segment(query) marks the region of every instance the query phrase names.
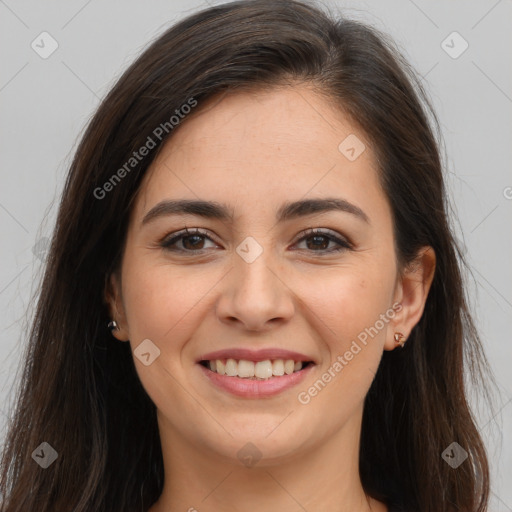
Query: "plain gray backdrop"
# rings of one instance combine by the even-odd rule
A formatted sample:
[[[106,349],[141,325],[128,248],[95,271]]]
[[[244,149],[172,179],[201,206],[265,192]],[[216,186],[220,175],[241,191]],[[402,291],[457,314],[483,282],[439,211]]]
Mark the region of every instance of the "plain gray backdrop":
[[[198,9],[218,2],[162,0],[140,1],[73,0],[49,2],[0,0],[0,141],[0,235],[1,239],[0,292],[0,362],[0,420],[3,438],[17,373],[23,360],[26,325],[30,320],[47,244],[52,229],[60,193],[78,139],[99,102],[123,70],[131,63],[145,46],[177,20]],[[512,512],[512,326],[512,124],[512,1],[425,0],[347,1],[324,0],[324,4],[350,17],[366,21],[391,35],[423,79],[441,121],[448,159],[447,181],[459,221],[456,236],[464,242],[475,280],[469,283],[473,309],[489,361],[501,389],[494,412],[476,411],[476,419],[489,451],[493,479],[490,511]]]

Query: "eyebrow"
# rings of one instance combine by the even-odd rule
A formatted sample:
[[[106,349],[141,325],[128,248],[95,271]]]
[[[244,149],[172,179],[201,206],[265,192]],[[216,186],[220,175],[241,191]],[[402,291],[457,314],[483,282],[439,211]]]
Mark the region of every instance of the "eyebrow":
[[[233,210],[226,205],[212,201],[183,199],[177,200],[163,200],[153,207],[144,217],[142,221],[142,226],[160,217],[164,216],[186,214],[195,215],[201,217],[233,222],[234,216]],[[369,224],[370,224],[369,218],[362,209],[344,199],[338,198],[324,198],[320,199],[310,199],[284,203],[279,209],[276,214],[276,221],[281,222],[318,213],[322,213],[330,211],[340,211],[349,213]]]

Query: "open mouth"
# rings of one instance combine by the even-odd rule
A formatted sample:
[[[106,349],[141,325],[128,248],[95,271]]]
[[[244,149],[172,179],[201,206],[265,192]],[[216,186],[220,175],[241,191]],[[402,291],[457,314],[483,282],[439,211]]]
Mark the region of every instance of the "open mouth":
[[[212,372],[221,375],[231,377],[236,377],[249,380],[266,380],[299,372],[313,365],[313,361],[295,361],[292,359],[280,359],[259,361],[255,361],[230,359],[218,359],[214,360],[203,360],[199,363]]]

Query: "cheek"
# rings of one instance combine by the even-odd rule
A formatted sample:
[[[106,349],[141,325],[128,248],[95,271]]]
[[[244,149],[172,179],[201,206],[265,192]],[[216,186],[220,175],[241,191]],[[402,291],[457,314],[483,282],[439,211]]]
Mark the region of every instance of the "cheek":
[[[153,340],[162,350],[175,352],[180,346],[180,340],[185,340],[197,324],[197,315],[201,309],[202,300],[205,300],[215,281],[213,273],[203,269],[188,267],[183,267],[161,264],[150,266],[144,266],[144,261],[128,261],[126,267],[126,276],[123,281],[123,293],[130,337],[133,342],[147,338]]]
[[[322,354],[321,367],[313,380],[298,390],[297,398],[305,418],[313,416],[323,417],[322,426],[314,425],[310,427],[321,429],[325,435],[337,431],[362,405],[373,380],[383,353],[384,336],[389,325],[381,320],[381,315],[388,311],[391,282],[391,278],[385,276],[369,265],[364,265],[364,271],[353,268],[336,269],[328,278],[318,280],[316,287],[311,287],[311,280],[304,280],[303,285],[302,296],[309,296],[308,305],[312,310],[309,316],[310,320],[315,319],[315,333],[321,337]],[[306,418],[303,423],[307,426],[311,424]],[[319,433],[311,431],[313,437]]]
[[[341,417],[358,406],[364,398],[372,382],[382,356],[385,337],[391,317],[385,314],[390,311],[389,296],[391,291],[385,286],[379,286],[374,279],[355,273],[350,273],[328,281],[321,287],[322,296],[318,295],[309,304],[315,308],[311,317],[317,316],[320,320],[317,324],[317,332],[320,333],[324,356],[322,360],[321,375],[317,375],[326,385],[319,383],[311,392],[310,398],[315,397],[315,407],[328,408],[334,403],[339,403],[339,397],[343,397],[343,404],[333,416],[341,421]],[[308,395],[310,390],[304,390]]]
[[[193,364],[186,353],[187,344],[201,324],[206,310],[211,310],[211,304],[207,304],[209,295],[218,279],[211,271],[160,264],[149,263],[149,259],[126,259],[125,274],[123,281],[123,293],[130,338],[136,370],[143,386],[157,407],[179,424],[174,409],[181,411],[191,409],[190,394],[183,392],[187,375],[183,370]],[[137,359],[137,347],[148,338],[159,350],[158,355],[148,367]],[[169,396],[173,397],[171,404]],[[200,411],[195,412],[200,417]]]
[[[392,279],[388,276],[372,270],[370,264],[359,268],[352,267],[348,268],[331,269],[323,277],[319,275],[314,279],[303,279],[301,289],[296,295],[303,297],[307,304],[324,324],[329,335],[326,341],[330,342],[331,351],[344,349],[347,343],[372,326],[379,320],[381,314],[385,314],[390,306],[389,300],[392,295]]]

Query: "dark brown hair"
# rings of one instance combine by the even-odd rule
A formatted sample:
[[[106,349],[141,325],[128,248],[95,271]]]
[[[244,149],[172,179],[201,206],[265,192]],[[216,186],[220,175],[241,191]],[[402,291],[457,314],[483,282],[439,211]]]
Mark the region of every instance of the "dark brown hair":
[[[392,208],[399,268],[412,262],[420,246],[432,246],[437,256],[435,275],[423,315],[403,350],[386,351],[365,401],[360,450],[360,477],[366,493],[386,503],[401,504],[408,512],[485,511],[489,495],[489,469],[485,449],[468,404],[464,378],[466,369],[476,385],[487,385],[491,375],[469,312],[462,279],[464,262],[450,228],[440,152],[439,124],[419,79],[392,42],[375,29],[355,21],[328,14],[311,5],[291,0],[248,0],[216,6],[191,15],[166,31],[129,67],[102,102],[82,138],[67,177],[30,336],[15,408],[10,421],[1,467],[2,512],[107,511],[145,511],[158,499],[163,487],[163,465],[155,407],[138,379],[129,345],[115,341],[106,327],[110,317],[104,300],[105,281],[119,266],[131,208],[142,179],[164,142],[172,136],[169,118],[192,98],[200,104],[218,93],[250,87],[266,88],[303,82],[312,86],[336,108],[343,110],[366,134],[378,161],[382,184]],[[157,147],[114,183],[111,178],[152,135]],[[30,454],[45,440],[58,452],[58,459],[45,470],[35,463]],[[441,453],[455,440],[469,453],[469,458],[455,470],[442,459]],[[168,128],[161,140],[154,136],[155,128],[164,125]],[[109,181],[108,194],[97,193]]]

